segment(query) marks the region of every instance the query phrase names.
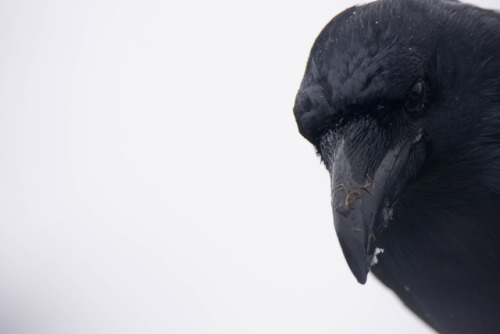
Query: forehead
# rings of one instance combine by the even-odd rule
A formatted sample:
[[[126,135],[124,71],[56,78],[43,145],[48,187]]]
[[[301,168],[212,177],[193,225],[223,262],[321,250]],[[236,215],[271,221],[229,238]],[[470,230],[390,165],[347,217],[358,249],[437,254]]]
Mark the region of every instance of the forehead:
[[[418,41],[425,33],[425,27],[414,28],[422,22],[421,15],[401,5],[399,1],[383,1],[359,7],[350,8],[337,16],[327,25],[318,37],[312,49],[306,73],[311,85],[322,83],[323,88],[326,84],[332,91],[334,102],[339,104],[362,103],[362,100],[380,97],[391,99],[401,96],[421,73],[423,59]]]

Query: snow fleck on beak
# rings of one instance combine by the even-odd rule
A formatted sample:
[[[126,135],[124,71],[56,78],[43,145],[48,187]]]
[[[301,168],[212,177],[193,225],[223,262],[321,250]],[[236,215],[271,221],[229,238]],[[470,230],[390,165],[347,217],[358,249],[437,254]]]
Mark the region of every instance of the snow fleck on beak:
[[[375,266],[378,262],[377,256],[380,254],[382,254],[384,251],[384,249],[380,248],[376,247],[378,248],[375,248],[374,252],[370,265],[371,267]]]

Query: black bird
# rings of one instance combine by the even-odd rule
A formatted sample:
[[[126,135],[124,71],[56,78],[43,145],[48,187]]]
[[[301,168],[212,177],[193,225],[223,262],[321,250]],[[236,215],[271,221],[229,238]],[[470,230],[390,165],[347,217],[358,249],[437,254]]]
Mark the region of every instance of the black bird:
[[[498,13],[451,0],[382,0],[347,9],[329,22],[313,44],[303,80],[296,98],[294,112],[300,133],[313,144],[331,176],[331,190],[334,224],[343,253],[352,272],[359,282],[365,284],[369,270],[398,295],[408,307],[437,331],[443,333],[500,333],[500,17]]]

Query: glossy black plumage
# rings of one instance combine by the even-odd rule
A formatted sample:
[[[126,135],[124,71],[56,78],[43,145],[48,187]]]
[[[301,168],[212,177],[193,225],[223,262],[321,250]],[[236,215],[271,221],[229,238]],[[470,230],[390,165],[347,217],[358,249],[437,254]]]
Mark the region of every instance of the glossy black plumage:
[[[500,14],[454,1],[438,0],[381,0],[374,3],[348,9],[334,18],[319,35],[312,49],[302,84],[297,95],[294,111],[300,133],[313,144],[332,177],[332,206],[337,234],[347,261],[358,281],[364,283],[368,269],[397,294],[410,309],[441,333],[500,333]]]

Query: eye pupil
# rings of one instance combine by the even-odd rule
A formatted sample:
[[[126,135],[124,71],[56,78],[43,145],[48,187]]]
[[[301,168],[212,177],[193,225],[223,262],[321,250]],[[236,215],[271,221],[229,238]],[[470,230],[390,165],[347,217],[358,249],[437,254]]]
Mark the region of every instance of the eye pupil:
[[[408,111],[416,111],[422,108],[423,108],[423,106],[425,95],[424,86],[423,82],[420,80],[414,84],[407,97],[406,102],[406,107]]]
[[[422,93],[423,89],[422,83],[421,82],[417,82],[413,87],[412,89],[412,93],[415,94],[420,95]]]

